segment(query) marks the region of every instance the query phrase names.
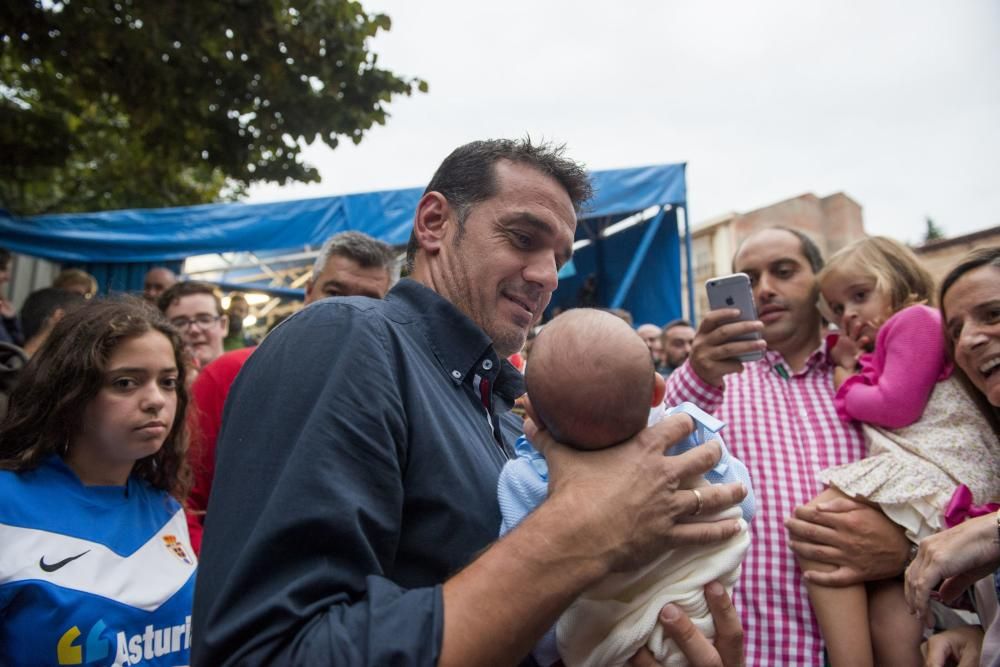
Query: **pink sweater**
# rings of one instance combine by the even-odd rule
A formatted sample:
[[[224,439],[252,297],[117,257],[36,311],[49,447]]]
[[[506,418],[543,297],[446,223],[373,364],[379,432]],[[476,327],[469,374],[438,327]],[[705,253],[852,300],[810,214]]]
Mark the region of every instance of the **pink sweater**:
[[[936,383],[949,377],[953,367],[947,356],[940,312],[936,309],[921,304],[903,309],[888,319],[878,331],[874,352],[860,356],[861,371],[847,379],[838,390],[834,400],[838,415],[845,421],[855,420],[891,429],[901,428],[919,421]]]

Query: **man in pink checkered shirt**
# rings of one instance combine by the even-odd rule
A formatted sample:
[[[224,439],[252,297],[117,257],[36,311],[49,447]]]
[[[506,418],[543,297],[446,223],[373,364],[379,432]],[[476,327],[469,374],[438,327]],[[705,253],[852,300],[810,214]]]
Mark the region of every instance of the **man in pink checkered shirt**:
[[[747,465],[757,494],[758,512],[751,526],[752,541],[734,599],[745,628],[746,664],[750,666],[824,665],[823,644],[793,552],[839,566],[832,574],[810,573],[810,579],[832,585],[884,578],[902,573],[909,547],[887,528],[884,517],[876,510],[852,501],[815,510],[800,508],[822,490],[816,475],[822,469],[856,460],[866,454],[861,430],[840,420],[834,410],[832,368],[822,336],[822,320],[816,306],[818,293],[815,277],[823,262],[817,247],[804,234],[784,228],[771,228],[754,233],[740,247],[734,259],[734,270],[749,274],[760,321],[738,322],[736,309],[711,311],[702,320],[689,360],[667,379],[667,401],[670,405],[690,400],[727,423],[725,438],[733,454]],[[734,357],[757,350],[767,350],[761,361],[741,363]],[[734,337],[754,331],[763,332],[763,341],[732,341]]]

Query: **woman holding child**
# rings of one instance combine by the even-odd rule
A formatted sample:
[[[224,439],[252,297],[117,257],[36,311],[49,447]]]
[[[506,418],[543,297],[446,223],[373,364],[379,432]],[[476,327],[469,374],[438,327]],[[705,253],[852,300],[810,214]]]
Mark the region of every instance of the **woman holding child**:
[[[960,665],[1000,665],[1000,624],[997,611],[998,571],[1000,567],[1000,514],[994,511],[971,519],[924,540],[906,573],[906,601],[914,613],[924,615],[931,596],[950,601],[976,581],[975,602],[984,629],[974,626],[949,630],[931,638],[928,645],[927,665],[944,665],[953,660]],[[973,252],[944,279],[939,293],[947,342],[957,366],[964,375],[996,432],[1000,435],[1000,246]]]
[[[956,376],[942,333],[942,315],[933,305],[934,281],[907,247],[889,238],[870,237],[849,245],[832,256],[818,276],[822,308],[842,333],[830,353],[837,366],[834,377],[836,410],[843,420],[861,422],[869,450],[866,459],[822,471],[819,479],[829,486],[814,502],[831,502],[846,496],[876,506],[891,522],[891,530],[916,544],[946,527],[943,517],[956,489],[966,489],[980,502],[1000,496],[1000,439]],[[828,587],[808,579],[807,588],[833,667],[924,664],[920,648],[924,633],[921,621],[907,614],[903,583],[897,578],[850,586]],[[799,558],[803,570],[822,570],[831,566]]]

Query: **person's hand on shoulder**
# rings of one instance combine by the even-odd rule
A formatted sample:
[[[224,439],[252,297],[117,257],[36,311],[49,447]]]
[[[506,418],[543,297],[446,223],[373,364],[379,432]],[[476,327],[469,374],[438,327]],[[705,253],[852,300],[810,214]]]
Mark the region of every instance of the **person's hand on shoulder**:
[[[716,387],[722,387],[724,375],[743,371],[743,363],[736,357],[746,354],[766,350],[766,343],[762,340],[733,340],[739,336],[763,331],[763,325],[759,320],[747,321],[739,320],[739,308],[711,310],[703,318],[693,341],[689,362],[693,371],[705,382]]]

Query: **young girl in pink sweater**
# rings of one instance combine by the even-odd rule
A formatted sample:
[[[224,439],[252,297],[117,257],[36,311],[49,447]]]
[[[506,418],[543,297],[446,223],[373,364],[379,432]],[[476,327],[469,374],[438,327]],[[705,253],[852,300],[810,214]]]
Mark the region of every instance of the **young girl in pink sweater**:
[[[819,503],[846,496],[878,506],[914,544],[944,527],[943,513],[959,484],[965,484],[979,503],[1000,498],[1000,472],[996,468],[1000,446],[992,429],[960,384],[951,377],[952,365],[947,355],[939,311],[929,305],[934,291],[933,280],[910,249],[891,239],[873,236],[850,245],[835,254],[819,275],[822,307],[841,332],[830,354],[835,364],[836,406],[841,419],[862,421],[870,453],[864,460],[822,471],[820,480],[830,486],[812,502]],[[806,584],[833,666],[921,665],[922,620],[908,614],[900,578],[840,588]],[[800,560],[801,569],[826,570],[828,565]]]

